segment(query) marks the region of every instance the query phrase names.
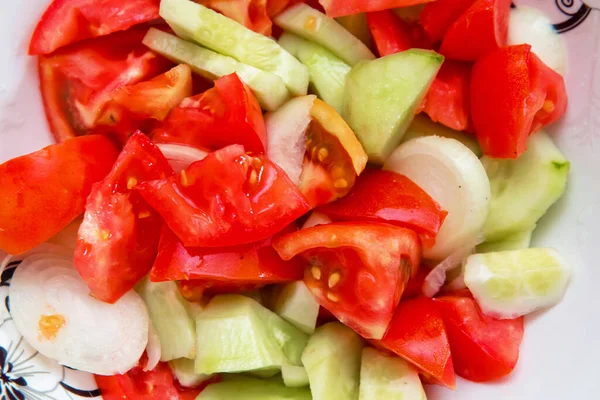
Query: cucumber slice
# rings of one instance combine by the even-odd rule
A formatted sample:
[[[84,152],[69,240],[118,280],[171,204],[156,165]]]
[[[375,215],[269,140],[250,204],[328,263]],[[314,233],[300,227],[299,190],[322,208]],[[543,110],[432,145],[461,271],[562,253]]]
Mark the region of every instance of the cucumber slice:
[[[372,60],[376,58],[374,54],[368,49],[366,45],[341,26],[338,22],[315,9],[303,3],[299,3],[283,12],[275,18],[274,22],[283,29],[323,46],[348,64],[353,65],[357,64],[360,60]]]
[[[198,349],[196,357],[195,372],[202,374],[210,374],[218,372],[241,372],[258,371],[263,376],[266,371],[269,375],[279,370],[282,365],[301,365],[301,356],[308,339],[306,335],[284,320],[252,299],[239,295],[220,295],[212,299],[196,322]]]
[[[243,63],[253,66],[264,71],[272,73],[280,77],[293,95],[307,95],[309,76],[307,68],[291,55],[280,47],[274,40],[251,30],[231,19],[208,8],[189,0],[162,0],[160,6],[160,14],[180,38],[194,41],[221,54],[232,57]]]
[[[308,375],[304,367],[298,366],[293,366],[285,365],[281,367],[282,377],[285,385],[288,387],[304,387],[309,385],[309,380]]]
[[[476,251],[478,253],[484,253],[504,251],[517,250],[525,249],[530,247],[533,231],[526,232],[521,232],[508,237],[501,241],[497,242],[486,242],[481,244],[477,246]]]
[[[502,318],[513,319],[540,309],[549,307],[558,303],[564,295],[572,273],[571,268],[557,252],[551,249],[539,249],[535,248],[521,250],[472,255],[468,258],[464,272],[465,283],[470,290],[480,306],[483,312],[496,318]]]
[[[373,348],[364,348],[362,354],[360,378],[360,389],[359,400],[372,400],[391,399],[414,400],[426,400],[426,395],[418,373],[413,367],[400,357],[386,355]]]
[[[417,184],[444,208],[449,213],[437,235],[435,246],[424,250],[425,259],[443,260],[461,248],[475,247],[489,211],[491,193],[489,180],[481,162],[470,149],[456,140],[434,136],[426,136],[408,141],[397,148],[383,167],[406,176]]]
[[[195,329],[194,322],[187,312],[187,302],[181,295],[175,282],[152,282],[146,277],[137,285],[136,289],[146,304],[151,320],[160,340],[161,354],[161,361],[165,362],[180,358],[195,358]]]
[[[262,107],[267,110],[274,111],[289,99],[290,94],[281,78],[276,75],[239,62],[233,58],[221,55],[215,52],[151,27],[143,40],[144,44],[154,51],[175,62],[188,64],[194,72],[211,79],[215,79],[235,72],[253,91]]]
[[[311,337],[302,356],[302,361],[308,373],[313,400],[357,400],[359,393],[359,382],[361,355],[363,347],[363,341],[355,332],[338,322],[332,322],[319,327]]]
[[[186,387],[193,388],[198,386],[207,380],[211,378],[211,375],[199,374],[195,373],[195,361],[191,359],[183,358],[169,361],[169,365],[175,377],[181,386]]]
[[[374,44],[373,39],[367,22],[366,13],[359,13],[335,18],[338,23],[354,36],[366,45],[370,50],[374,49]]]
[[[528,149],[522,156],[515,160],[503,160],[483,157],[482,161],[491,183],[492,197],[490,212],[484,227],[485,239],[489,242],[497,242],[518,233],[533,230],[537,222],[546,212],[564,193],[570,168],[570,164],[554,144],[550,137],[545,132],[539,132],[528,139]]]
[[[417,114],[402,139],[402,143],[403,143],[415,138],[427,136],[439,136],[457,140],[470,149],[478,157],[482,157],[483,153],[476,139],[473,135],[455,130],[434,122],[429,118],[421,114]]]
[[[273,311],[299,329],[308,334],[312,334],[315,329],[320,306],[316,301],[314,297],[303,281],[298,281],[286,285],[278,289],[275,294]]]
[[[395,147],[400,143],[405,132],[413,118],[417,107],[421,103],[444,60],[443,56],[431,51],[413,49],[371,61],[362,62],[355,66],[347,77],[346,82],[344,111],[343,116],[356,134],[369,156],[369,161],[380,164],[384,162]]]
[[[210,385],[197,396],[195,400],[232,400],[236,399],[251,400],[311,400],[311,394],[309,388],[295,388],[287,387],[280,383],[274,380],[264,380],[240,376],[228,378],[221,382]]]
[[[310,80],[315,92],[321,99],[335,108],[338,113],[342,112],[344,93],[345,79],[351,69],[351,67],[332,53],[320,45],[313,43],[291,33],[284,33],[279,40],[279,44],[285,49],[300,60],[309,69]]]

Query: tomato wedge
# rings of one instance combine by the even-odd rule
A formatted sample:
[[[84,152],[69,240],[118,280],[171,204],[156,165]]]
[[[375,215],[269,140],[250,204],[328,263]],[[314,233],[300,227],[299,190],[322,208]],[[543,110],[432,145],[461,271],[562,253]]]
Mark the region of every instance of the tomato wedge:
[[[367,20],[370,31],[380,56],[382,57],[404,51],[413,48],[431,49],[432,46],[422,28],[417,23],[405,21],[398,16],[394,11],[389,10],[367,13]]]
[[[347,196],[333,203],[321,207],[317,210],[336,220],[354,221],[359,220],[388,223],[411,229],[420,234],[425,245],[432,246],[435,242],[435,238],[447,214],[430,196],[411,180],[404,176],[391,171],[368,169],[357,179],[356,184]]]
[[[478,0],[466,10],[448,29],[441,44],[440,53],[451,59],[466,61],[474,61],[488,53],[506,44],[508,35],[508,28],[511,0]]]
[[[372,223],[334,223],[304,229],[284,236],[273,243],[275,249],[285,261],[300,256],[306,263],[305,276],[304,281],[319,303],[333,314],[342,322],[366,338],[378,339],[382,338],[397,306],[407,281],[419,268],[421,250],[418,236],[410,230],[386,224]]]
[[[384,338],[374,344],[394,353],[415,365],[426,378],[435,383],[454,389],[456,381],[449,339],[440,313],[434,300],[427,298],[419,298],[401,302],[395,313]]]
[[[430,40],[434,43],[441,42],[451,25],[457,20],[474,4],[476,0],[437,0],[426,4],[419,16],[419,21]]]
[[[267,10],[268,4],[267,0],[199,0],[198,2],[203,5],[221,13],[254,31],[262,34],[266,36],[270,36],[272,32],[272,23]]]
[[[33,153],[15,158],[0,165],[0,241],[0,248],[10,254],[18,254],[23,253],[41,244],[59,232],[84,211],[85,203],[94,183],[103,179],[110,170],[118,154],[117,148],[107,138],[95,135],[84,138],[78,138],[64,143],[52,145]]]
[[[372,12],[391,9],[411,6],[419,4],[427,3],[434,0],[319,0],[319,2],[326,11],[327,15],[331,17],[337,17],[365,12]]]
[[[179,238],[185,246],[198,247],[218,247],[231,246],[249,243],[268,238],[283,229],[310,209],[306,200],[281,169],[264,156],[260,155],[254,157],[247,155],[242,145],[232,145],[212,153],[202,160],[192,164],[178,175],[165,179],[142,183],[137,189],[150,205],[160,213],[169,227]]]
[[[39,21],[32,36],[29,47],[29,55],[48,54],[63,46],[90,38],[107,35],[114,32],[125,30],[135,25],[159,18],[159,0],[129,0],[125,2],[117,0],[53,0]]]
[[[111,100],[115,89],[148,79],[166,70],[172,64],[164,59],[155,55],[140,42],[148,29],[136,28],[70,46],[60,50],[49,56],[40,56],[39,61],[39,72],[42,97],[49,125],[56,141],[61,142],[73,137],[92,133],[97,120],[105,106]]]
[[[199,95],[184,100],[179,106],[172,110],[164,122],[154,130],[151,136],[155,142],[186,144],[199,148],[218,149],[233,144],[242,144],[249,152],[264,153],[266,149],[266,131],[261,109],[256,98],[250,89],[239,78],[236,73],[222,77],[215,81],[215,87]]]
[[[499,49],[478,60],[473,68],[471,83],[471,108],[473,124],[481,147],[486,155],[497,158],[518,158],[526,149],[527,138],[549,124],[556,121],[564,115],[568,100],[563,77],[543,63],[531,50],[530,45],[519,45]]]
[[[264,284],[241,284],[237,282],[231,283],[212,280],[203,280],[195,279],[193,280],[186,280],[178,281],[179,290],[183,297],[190,302],[205,303],[209,297],[221,294],[228,294],[232,293],[243,294],[262,288]]]
[[[435,300],[444,320],[452,352],[455,370],[457,374],[467,379],[477,382],[486,382],[506,376],[512,372],[518,360],[519,352],[524,332],[524,317],[512,320],[497,320],[483,314],[468,291],[461,291],[448,296],[441,297]]]
[[[295,260],[291,261],[283,261],[271,246],[273,239],[269,238],[255,243],[226,248],[186,248],[168,227],[163,227],[159,247],[159,251],[150,274],[150,279],[155,282],[175,280],[195,280],[214,281],[242,286],[271,284],[288,282],[303,279],[303,266]],[[282,231],[286,233],[292,231],[291,227]]]
[[[106,302],[113,303],[134,286],[151,268],[157,252],[161,223],[160,218],[143,200],[133,188],[138,184],[147,180],[164,178],[174,173],[169,163],[156,146],[142,132],[136,132],[128,141],[109,174],[104,180],[95,184],[87,201],[84,219],[79,230],[74,262],[76,268],[95,298]]]

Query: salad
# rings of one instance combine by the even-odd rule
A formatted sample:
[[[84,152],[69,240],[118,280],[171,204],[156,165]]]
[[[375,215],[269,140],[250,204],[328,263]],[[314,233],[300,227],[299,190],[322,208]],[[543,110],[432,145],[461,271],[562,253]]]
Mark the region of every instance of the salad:
[[[531,7],[512,8],[510,0],[326,0],[312,1],[276,0],[103,0],[54,0],[38,21],[28,52],[38,58],[41,95],[55,144],[0,164],[0,248],[7,253],[1,271],[12,274],[9,312],[22,335],[35,350],[65,366],[94,374],[104,399],[291,400],[333,400],[426,399],[425,384],[437,384],[455,390],[457,376],[476,382],[491,382],[510,375],[518,360],[526,314],[558,304],[566,291],[572,271],[568,263],[553,249],[529,247],[538,221],[565,191],[570,165],[544,128],[560,119],[567,109],[565,46],[547,17]]]

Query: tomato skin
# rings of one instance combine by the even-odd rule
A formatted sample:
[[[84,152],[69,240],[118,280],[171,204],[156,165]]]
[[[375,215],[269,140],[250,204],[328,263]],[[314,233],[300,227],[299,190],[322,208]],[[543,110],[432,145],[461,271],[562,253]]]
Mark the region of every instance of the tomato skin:
[[[411,229],[420,234],[424,244],[429,247],[435,245],[435,237],[448,213],[416,184],[406,177],[391,171],[368,169],[358,178],[353,188],[348,195],[334,203],[322,206],[317,210],[335,220],[354,221],[361,220],[388,223]]]
[[[477,382],[486,382],[501,378],[512,372],[518,360],[520,346],[524,332],[524,317],[512,320],[497,320],[484,315],[468,291],[462,291],[435,299],[445,323],[450,344],[456,373],[464,378]]]
[[[547,66],[532,52],[530,45],[519,45],[499,49],[478,60],[473,68],[471,83],[471,109],[473,123],[478,140],[485,154],[495,158],[518,158],[526,149],[527,138],[548,124],[556,121],[564,115],[568,101],[563,77]]]
[[[162,124],[154,130],[150,137],[157,142],[186,144],[202,149],[218,149],[233,144],[241,144],[249,151],[263,154],[266,150],[266,129],[262,113],[258,101],[250,89],[234,73],[220,78],[215,81],[215,87],[199,95],[184,99],[178,107],[174,108]]]
[[[410,35],[408,24],[402,20],[391,10],[385,10],[366,14],[369,29],[373,38],[379,54],[382,57],[407,50],[412,47],[412,39]]]
[[[474,4],[476,0],[438,0],[426,4],[419,17],[419,21],[430,40],[434,43],[441,42],[451,25],[457,20]]]
[[[12,159],[0,165],[0,234],[0,248],[10,254],[18,254],[23,253],[43,243],[61,230],[83,212],[86,200],[94,183],[104,178],[109,171],[118,154],[116,146],[107,138],[95,135],[84,138],[78,138],[59,144],[49,146],[33,153]]]
[[[508,23],[511,0],[477,0],[472,6],[463,13],[461,17],[451,25],[445,35],[440,48],[440,53],[451,59],[463,61],[475,61],[480,57],[506,44],[508,35]]]
[[[39,21],[32,36],[29,47],[29,55],[35,55],[48,54],[63,46],[90,38],[107,35],[114,32],[125,30],[133,26],[159,18],[159,0],[130,0],[125,3],[117,0],[53,0]]]
[[[159,247],[159,251],[150,274],[150,280],[157,282],[175,280],[200,280],[234,284],[239,286],[260,285],[289,282],[303,279],[303,266],[297,260],[283,261],[277,254],[271,245],[273,237],[254,243],[226,248],[185,248],[179,239],[167,227],[163,226]],[[287,233],[294,228],[290,228],[283,231]]]
[[[146,180],[162,178],[174,174],[168,162],[157,147],[141,132],[137,132],[128,141],[109,174],[105,179],[95,184],[87,201],[84,219],[80,227],[74,258],[75,267],[90,289],[93,296],[102,301],[114,303],[148,273],[156,256],[161,224],[160,218],[133,189],[137,184]]]
[[[434,0],[319,0],[319,2],[323,7],[329,17],[337,17],[365,12],[372,12],[397,8],[406,7],[419,4],[426,3]]]
[[[146,182],[138,186],[137,190],[152,207],[160,213],[169,227],[179,238],[185,246],[196,247],[218,247],[231,246],[249,243],[265,239],[280,231],[311,209],[306,200],[282,170],[264,156],[260,155],[254,157],[247,155],[242,145],[231,145],[210,154],[202,160],[192,164],[180,174],[166,179]]]
[[[297,256],[304,260],[306,265],[304,281],[322,307],[327,309],[342,322],[366,338],[381,339],[392,317],[409,277],[416,273],[420,262],[421,251],[418,237],[413,231],[387,224],[373,223],[335,223],[326,225],[320,225],[285,235],[272,244],[275,249],[285,261]]]
[[[219,12],[252,30],[266,36],[270,36],[272,32],[272,22],[268,13],[268,0],[237,0],[233,1],[227,0],[198,0],[200,4]]]
[[[388,350],[410,362],[418,368],[420,372],[432,381],[451,389],[455,388],[456,381],[449,341],[443,320],[435,302],[429,298],[423,297],[401,302],[397,309],[386,333],[383,339],[374,343],[378,347]]]

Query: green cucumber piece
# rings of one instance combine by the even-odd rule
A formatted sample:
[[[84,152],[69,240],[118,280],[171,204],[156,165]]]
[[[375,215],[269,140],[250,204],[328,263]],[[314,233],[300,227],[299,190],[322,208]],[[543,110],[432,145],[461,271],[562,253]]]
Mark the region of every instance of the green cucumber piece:
[[[528,139],[528,150],[516,160],[484,158],[481,159],[490,180],[492,197],[490,211],[484,227],[485,238],[487,242],[498,242],[518,233],[533,230],[539,220],[546,212],[564,193],[570,168],[570,164],[546,133],[538,132]]]
[[[272,300],[273,307],[273,311],[299,329],[308,334],[312,334],[315,330],[319,309],[319,305],[303,281],[297,281],[278,288],[277,289]]]
[[[363,60],[372,60],[376,58],[374,54],[368,49],[366,45],[354,36],[335,20],[329,17],[317,10],[303,3],[299,3],[283,12],[275,18],[274,22],[283,29],[323,46],[348,64],[354,65]]]
[[[346,80],[345,99],[343,117],[354,131],[369,156],[369,161],[381,165],[401,141],[414,116],[417,107],[421,103],[444,60],[443,56],[431,51],[416,49],[412,49],[375,60],[362,62],[353,67]]]
[[[417,371],[403,359],[399,357],[386,355],[375,349],[371,348],[364,348],[362,354],[360,378],[360,389],[359,400],[372,400],[391,399],[414,400],[426,400],[426,395]]]
[[[239,295],[220,295],[213,298],[196,321],[197,349],[195,372],[203,374],[210,374],[220,372],[257,372],[261,376],[269,376],[278,371],[282,365],[301,365],[301,356],[309,337],[281,318],[252,299]]]
[[[359,381],[361,357],[363,342],[355,332],[338,322],[332,322],[319,327],[311,337],[302,356],[302,361],[309,377],[310,387],[314,400],[357,400],[359,393]]]
[[[281,365],[281,376],[283,379],[283,383],[288,387],[301,387],[308,386],[308,375],[303,367],[298,367],[294,365]]]
[[[150,318],[160,340],[161,354],[161,361],[165,362],[180,358],[195,358],[196,340],[194,320],[188,314],[186,301],[181,295],[175,282],[152,282],[146,277],[137,285],[136,290],[145,302]]]
[[[426,116],[418,114],[411,123],[402,139],[401,143],[402,143],[415,138],[427,136],[439,136],[454,139],[460,142],[470,149],[478,157],[482,157],[483,153],[475,137],[467,133],[456,131],[443,125],[434,122]]]
[[[523,232],[517,233],[508,237],[501,241],[495,242],[485,242],[477,246],[476,253],[484,253],[497,252],[517,250],[525,249],[530,247],[533,231],[529,231],[527,232]]]
[[[248,85],[253,91],[262,107],[270,112],[276,110],[290,98],[290,94],[281,78],[276,75],[239,62],[233,58],[219,54],[215,52],[179,38],[173,35],[151,27],[143,40],[144,44],[152,50],[175,62],[188,64],[194,72],[210,79],[215,79],[235,72],[242,81]]]
[[[211,375],[199,374],[195,373],[195,361],[191,359],[183,358],[169,361],[169,365],[175,377],[181,386],[186,387],[192,388],[198,386],[205,381],[211,378]]]
[[[231,19],[208,8],[189,0],[162,0],[160,6],[160,16],[166,20],[176,34],[184,39],[193,41],[217,52],[234,58],[241,62],[274,74],[280,77],[293,95],[306,95],[309,81],[308,69],[291,55],[280,47],[274,40],[251,30]]]
[[[335,20],[354,36],[362,42],[372,51],[375,47],[374,42],[367,22],[366,13],[359,13],[335,18]]]
[[[342,112],[344,93],[345,79],[352,68],[332,53],[320,45],[313,43],[293,34],[285,32],[279,39],[279,44],[285,49],[300,60],[309,69],[310,81],[315,93],[324,101],[334,107],[338,113]]]
[[[251,400],[311,400],[311,394],[309,388],[295,388],[287,387],[281,383],[275,380],[264,380],[242,376],[228,377],[224,381],[210,385],[197,396],[195,400],[232,400],[236,399]]]

